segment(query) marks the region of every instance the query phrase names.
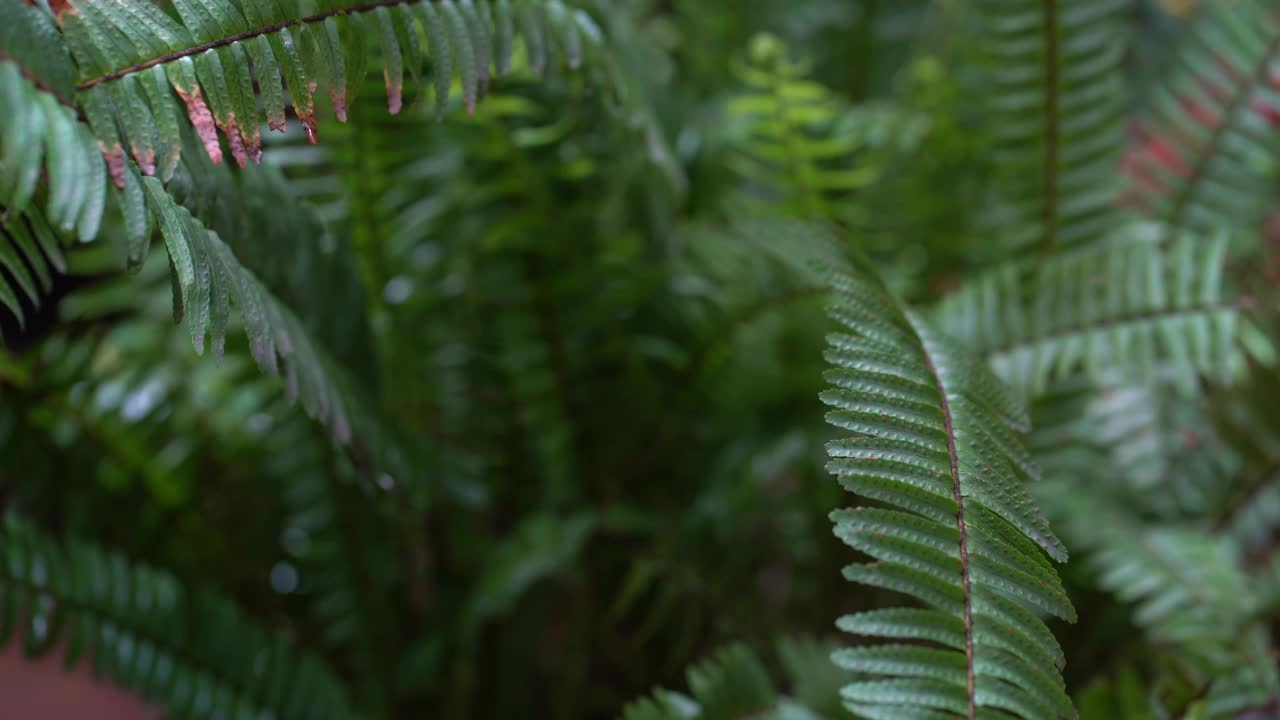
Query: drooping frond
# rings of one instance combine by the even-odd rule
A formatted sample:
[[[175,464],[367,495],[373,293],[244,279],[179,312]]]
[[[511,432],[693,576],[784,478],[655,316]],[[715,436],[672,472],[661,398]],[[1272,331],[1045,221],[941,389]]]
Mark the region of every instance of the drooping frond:
[[[11,37],[38,37],[44,17],[23,3],[6,3],[0,11],[0,115],[0,207],[5,214],[20,213],[32,207],[41,178],[48,180],[44,212],[50,224],[62,234],[88,241],[97,236],[108,197],[106,169],[97,142],[87,128],[79,122],[74,108],[61,103],[49,85],[26,75],[26,66],[18,63],[29,55]],[[59,67],[56,52],[51,54],[47,65],[35,65],[42,69]]]
[[[1207,3],[1167,80],[1154,90],[1150,117],[1142,124],[1141,146],[1126,159],[1133,182],[1132,197],[1146,213],[1167,223],[1171,235],[1186,229],[1217,231],[1227,227],[1252,228],[1270,195],[1271,167],[1280,156],[1273,125],[1279,101],[1273,83],[1274,65],[1280,55],[1280,16],[1273,4],[1260,0],[1244,0],[1228,3]]]
[[[61,651],[68,666],[90,660],[97,672],[117,684],[165,705],[173,717],[208,718],[273,716],[282,720],[346,719],[353,716],[344,689],[338,679],[314,656],[296,656],[285,639],[251,623],[228,599],[206,592],[188,590],[173,577],[149,567],[129,564],[122,556],[76,540],[57,542],[11,514],[0,533],[5,551],[0,573],[0,644],[22,642],[28,657]]]
[[[217,234],[208,230],[184,208],[175,203],[156,178],[146,177],[141,180],[146,192],[146,209],[158,226],[170,258],[174,291],[174,319],[186,319],[196,353],[203,353],[207,337],[216,357],[222,353],[232,306],[238,310],[250,342],[250,351],[261,370],[273,375],[283,372],[290,398],[299,398],[306,412],[324,423],[341,443],[351,439],[350,399],[322,350],[315,346],[292,311],[276,300],[248,269],[244,268]]]
[[[493,75],[508,72],[519,40],[529,68],[538,74],[559,58],[575,67],[600,47],[599,31],[587,15],[556,0],[393,0],[375,3],[324,0],[314,3],[216,0],[175,2],[176,19],[146,0],[72,1],[57,4],[57,21],[78,65],[77,99],[103,146],[117,184],[125,148],[144,172],[167,180],[180,154],[178,95],[210,158],[219,163],[223,152],[217,134],[220,130],[234,159],[241,165],[261,159],[261,122],[276,130],[286,127],[286,101],[315,141],[317,93],[328,92],[336,117],[342,122],[375,52],[380,54],[389,111],[396,114],[402,108],[406,73],[419,84],[427,62],[439,113],[450,103],[450,90],[457,77],[468,111],[485,94]]]
[[[1075,612],[1047,555],[1062,562],[1067,554],[1038,509],[1026,484],[1038,474],[1018,436],[1029,424],[1023,407],[984,365],[902,305],[867,270],[852,268],[833,272],[833,316],[843,330],[829,337],[829,422],[854,434],[829,443],[830,468],[846,489],[878,504],[833,512],[837,536],[874,560],[849,566],[844,573],[850,580],[903,593],[925,603],[926,609],[897,608],[862,612],[841,618],[840,627],[850,633],[896,641],[841,650],[834,657],[844,668],[873,676],[845,687],[843,694],[849,708],[868,718],[980,717],[997,709],[1031,720],[1073,716],[1059,671],[1063,653],[1039,615],[1043,612],[1074,621]]]
[[[690,695],[659,688],[648,696],[629,703],[622,712],[622,720],[736,720],[747,717],[792,718],[796,720],[837,720],[848,715],[838,704],[833,704],[841,685],[849,679],[849,674],[836,667],[830,660],[830,648],[812,639],[786,637],[778,641],[777,649],[792,692],[786,695],[776,687],[760,657],[748,647],[738,644],[723,648],[687,670]]]
[[[1248,302],[1227,299],[1223,279],[1226,238],[1220,234],[1208,239],[1185,235],[1163,244],[1155,227],[1141,226],[1102,245],[1055,255],[1030,272],[1020,262],[1003,265],[975,278],[938,306],[937,326],[989,359],[997,374],[1014,386],[1038,392],[1053,380],[1080,370],[1095,376],[1103,371],[1136,373],[1141,378],[1152,372],[1203,373],[1224,377],[1229,372],[1239,311]]]
[[[1122,62],[1127,46],[1122,16],[1130,0],[1088,0],[1069,2],[1054,0],[985,0],[979,4],[987,22],[991,123],[998,165],[1007,182],[1005,205],[994,219],[1002,234],[1002,245],[1011,250],[1048,252],[1056,248],[1081,246],[1097,241],[1113,227],[1116,217],[1114,201],[1118,188],[1116,168],[1124,146],[1122,76]]]

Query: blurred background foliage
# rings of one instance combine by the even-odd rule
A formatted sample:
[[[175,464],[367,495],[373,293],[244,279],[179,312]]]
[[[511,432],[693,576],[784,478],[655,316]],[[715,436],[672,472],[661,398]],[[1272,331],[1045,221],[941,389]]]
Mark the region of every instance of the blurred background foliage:
[[[774,673],[795,696],[820,698],[821,648],[807,639],[773,650],[780,635],[830,636],[833,617],[883,600],[839,579],[846,552],[831,537],[827,515],[841,494],[822,467],[822,285],[766,255],[749,252],[720,230],[726,220],[782,214],[833,220],[874,259],[891,286],[912,300],[934,300],[995,257],[980,215],[999,182],[988,153],[978,58],[984,38],[963,0],[582,0],[610,40],[622,91],[610,94],[567,71],[536,82],[525,73],[498,80],[475,113],[436,124],[428,102],[387,116],[376,73],[342,125],[322,122],[322,142],[310,146],[299,131],[269,138],[263,166],[236,170],[188,152],[169,191],[223,237],[345,369],[385,433],[385,447],[333,447],[325,431],[288,403],[282,382],[257,374],[244,339],[229,340],[222,362],[194,356],[171,321],[164,259],[155,252],[136,277],[120,275],[121,248],[107,243],[73,248],[46,310],[20,329],[6,317],[0,371],[0,505],[55,533],[84,537],[232,596],[248,615],[327,656],[367,717],[499,718],[530,712],[546,718],[608,718],[656,685],[685,687],[685,667],[728,642],[743,643],[720,658],[743,673]],[[1065,635],[1070,686],[1109,703],[1132,681],[1126,619]],[[1128,12],[1136,40],[1125,62],[1136,109],[1152,79],[1163,74],[1197,3],[1142,0]],[[1183,402],[1187,425],[1155,410],[1184,451],[1200,449],[1203,409]],[[1168,517],[1205,503],[1204,470],[1151,513]],[[1199,455],[1195,461],[1266,465],[1265,458]],[[1150,495],[1141,472],[1113,492]],[[1155,392],[1123,407],[1179,399]]]

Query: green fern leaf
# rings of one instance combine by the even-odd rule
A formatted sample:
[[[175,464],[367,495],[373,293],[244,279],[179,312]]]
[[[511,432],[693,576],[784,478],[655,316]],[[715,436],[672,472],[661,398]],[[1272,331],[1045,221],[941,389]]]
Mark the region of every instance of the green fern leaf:
[[[1243,572],[1228,539],[1176,526],[1146,525],[1108,500],[1108,493],[1063,480],[1042,483],[1037,494],[1054,509],[1074,547],[1090,551],[1089,563],[1097,570],[1099,585],[1134,606],[1133,620],[1158,643],[1178,648],[1183,674],[1192,673],[1210,696],[1210,705],[1219,705],[1206,717],[1231,718],[1238,710],[1280,699],[1280,678],[1270,651],[1268,633],[1257,617],[1261,599]]]
[[[164,703],[175,716],[197,718],[274,716],[286,720],[352,718],[349,701],[339,680],[313,656],[294,656],[282,637],[274,637],[251,623],[228,600],[212,594],[186,591],[174,578],[145,566],[130,566],[123,557],[75,540],[57,543],[14,515],[7,515],[0,535],[5,554],[0,562],[0,643],[9,643],[20,625],[27,656],[42,656],[62,646],[68,667],[92,658],[96,672],[120,686]]]
[[[929,610],[861,613],[842,620],[843,628],[873,636],[930,640],[933,646],[880,645],[837,652],[836,663],[875,678],[852,683],[843,692],[850,709],[874,717],[904,717],[913,710],[918,717],[980,716],[997,709],[1031,720],[1074,715],[1058,671],[1062,652],[1037,613],[1044,612],[1072,621],[1076,617],[1053,567],[1043,555],[1065,561],[1066,551],[1038,510],[1026,483],[1037,475],[1016,435],[1029,425],[1023,408],[982,364],[897,301],[866,270],[850,267],[832,271],[833,315],[844,331],[829,337],[830,389],[822,395],[832,424],[855,434],[829,443],[830,467],[846,489],[889,506],[885,509],[865,507],[833,513],[837,536],[874,560],[845,569],[850,580],[909,594],[929,606]]]
[[[1168,245],[1161,242],[1159,227],[1143,226],[1121,234],[1113,242],[1055,255],[1029,271],[1020,263],[1007,264],[976,277],[938,306],[936,323],[976,352],[987,356],[998,375],[1014,386],[1039,393],[1051,382],[1082,369],[1091,376],[1119,372],[1142,377],[1159,372],[1185,376],[1199,372],[1227,380],[1231,372],[1239,312],[1248,302],[1225,298],[1223,275],[1227,239],[1222,233],[1207,239],[1184,235]]]
[[[979,4],[988,24],[990,57],[987,78],[992,88],[989,102],[995,130],[995,155],[999,169],[1008,181],[1007,205],[998,216],[1001,240],[1008,249],[1049,251],[1058,247],[1073,247],[1096,242],[1114,226],[1117,215],[1114,199],[1119,187],[1115,170],[1124,147],[1122,65],[1126,49],[1122,15],[1130,0],[1084,0],[1077,2],[1012,2],[993,0]]]
[[[752,41],[747,62],[738,64],[737,73],[748,90],[727,105],[728,121],[732,124],[731,153],[726,161],[743,182],[739,202],[747,208],[810,218],[834,218],[841,200],[851,192],[870,183],[876,176],[874,169],[853,165],[854,155],[866,143],[856,127],[862,119],[822,85],[808,78],[809,67],[790,58],[788,48],[776,37],[761,34]]]
[[[567,10],[558,0],[530,0],[520,5],[527,20],[517,32],[506,2],[493,11],[494,0],[405,0],[387,5],[324,3],[316,14],[302,16],[292,3],[177,0],[177,21],[145,0],[72,1],[59,5],[55,23],[45,12],[30,7],[13,13],[52,42],[68,45],[76,63],[64,59],[54,69],[57,87],[69,93],[76,76],[75,92],[106,152],[117,187],[123,187],[119,147],[121,137],[144,174],[170,178],[180,150],[172,99],[153,78],[166,77],[183,102],[211,160],[221,162],[220,132],[238,165],[260,161],[262,115],[272,130],[284,130],[286,93],[311,140],[315,141],[314,99],[318,80],[325,86],[339,121],[344,121],[364,80],[371,44],[379,46],[390,112],[398,113],[403,103],[404,65],[416,79],[423,55],[418,19],[423,20],[436,83],[437,107],[442,113],[456,71],[469,113],[488,90],[493,67],[506,72],[516,39],[522,36],[532,68],[539,73],[549,60],[549,37],[562,37],[558,57],[574,68],[598,45],[598,31],[585,15]],[[45,55],[20,52],[22,43],[5,38],[0,51],[13,56],[25,67],[41,67]]]
[[[4,48],[0,48],[0,94],[6,110],[0,113],[0,163],[6,170],[0,181],[0,204],[14,212],[25,211],[33,198],[42,172],[48,179],[48,189],[45,216],[61,233],[75,233],[84,242],[97,236],[106,204],[106,168],[96,140],[78,120],[75,110],[35,81],[25,76],[26,68],[6,59]],[[43,48],[48,53],[66,52],[57,48]]]
[[[241,313],[254,359],[263,371],[273,375],[284,369],[286,386],[292,399],[299,397],[305,410],[328,427],[340,443],[351,439],[351,421],[347,407],[352,399],[342,387],[324,354],[314,345],[296,317],[267,291],[250,271],[242,267],[229,248],[186,209],[176,204],[155,178],[143,178],[149,211],[155,218],[174,266],[176,307],[187,317],[196,353],[203,353],[205,339],[210,328],[215,353],[222,352],[229,308],[233,304]]]

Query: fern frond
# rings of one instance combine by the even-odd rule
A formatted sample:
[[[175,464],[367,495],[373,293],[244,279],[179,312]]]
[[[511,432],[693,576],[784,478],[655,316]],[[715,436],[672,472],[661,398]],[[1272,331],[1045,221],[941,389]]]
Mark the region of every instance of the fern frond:
[[[569,9],[558,0],[389,0],[373,3],[330,0],[304,5],[295,0],[242,2],[178,0],[176,20],[146,0],[72,1],[58,4],[57,22],[78,64],[77,99],[106,150],[119,186],[120,149],[126,146],[143,173],[169,180],[181,151],[176,93],[214,163],[222,160],[219,130],[238,165],[261,160],[261,123],[279,131],[286,126],[286,99],[314,143],[316,131],[316,93],[327,90],[337,120],[346,121],[348,108],[364,78],[371,46],[379,48],[389,111],[397,114],[403,105],[405,68],[412,78],[420,76],[423,64],[430,60],[438,108],[447,108],[454,79],[459,79],[468,112],[486,91],[492,74],[510,69],[516,40],[522,40],[530,69],[539,74],[554,58],[576,67],[602,46],[598,29],[585,13]]]
[[[1273,67],[1280,54],[1280,16],[1272,4],[1258,0],[1243,0],[1239,2],[1207,4],[1166,81],[1155,89],[1150,118],[1144,123],[1142,149],[1129,155],[1133,197],[1149,215],[1165,222],[1171,236],[1187,229],[1212,232],[1231,227],[1251,228],[1270,197],[1269,181],[1280,152],[1269,117],[1276,112],[1277,100],[1273,84]]]
[[[107,201],[107,176],[98,141],[78,119],[75,110],[62,102],[49,85],[26,76],[26,67],[13,60],[21,48],[9,36],[22,37],[29,41],[49,39],[40,29],[44,17],[24,3],[6,3],[0,14],[0,87],[0,152],[0,204],[6,216],[30,210],[42,176],[48,182],[44,211],[49,223],[63,235],[73,235],[86,242],[98,235]],[[38,45],[50,68],[58,68],[60,58],[57,44]]]
[[[846,687],[843,693],[849,708],[868,717],[976,717],[996,709],[1032,720],[1074,715],[1059,672],[1063,653],[1038,613],[1074,620],[1076,615],[1046,554],[1062,562],[1067,553],[1039,512],[1026,484],[1038,474],[1018,436],[1029,424],[1023,407],[983,365],[902,305],[868,272],[854,268],[833,272],[833,317],[844,331],[829,337],[830,387],[822,399],[833,408],[828,422],[855,435],[829,443],[830,468],[847,490],[887,506],[840,510],[833,513],[837,536],[875,561],[846,568],[849,580],[908,594],[929,608],[875,610],[842,617],[839,627],[853,634],[897,640],[928,641],[928,645],[888,644],[849,648],[834,656],[844,668],[874,676]]]
[[[275,299],[248,269],[243,268],[227,245],[169,196],[156,178],[146,177],[141,182],[145,188],[147,207],[159,227],[171,260],[175,320],[186,318],[195,350],[201,355],[208,337],[216,358],[222,354],[233,304],[242,318],[254,360],[264,372],[273,375],[283,372],[290,399],[299,398],[306,412],[326,425],[340,443],[351,440],[350,398],[323,352],[314,345],[293,312]]]
[[[41,656],[63,647],[67,666],[92,659],[95,671],[117,684],[165,704],[173,716],[199,718],[274,716],[283,719],[353,718],[346,693],[337,678],[314,656],[295,656],[282,636],[274,636],[248,621],[229,600],[209,593],[188,591],[173,577],[142,565],[131,565],[121,556],[78,541],[56,542],[13,515],[6,516],[3,529],[4,560],[0,567],[0,643],[22,639],[27,656]]]
[[[1141,378],[1152,372],[1203,373],[1229,378],[1239,312],[1248,301],[1226,299],[1223,276],[1227,240],[1221,233],[1207,240],[1186,234],[1165,245],[1154,226],[1141,226],[1105,244],[1055,255],[1028,273],[1020,263],[1009,263],[975,278],[939,305],[937,325],[989,360],[999,376],[1016,387],[1040,393],[1049,382],[1080,370],[1096,377],[1105,371],[1132,373]]]
[[[1004,246],[1012,250],[1036,249],[1043,252],[1095,243],[1115,225],[1116,168],[1124,147],[1122,69],[1126,46],[1122,14],[1129,0],[1086,0],[1075,2],[1014,2],[991,0],[980,3],[990,36],[988,79],[993,88],[990,100],[997,163],[1008,184],[1007,206],[998,218]]]
[[[772,35],[760,35],[752,40],[747,60],[738,64],[737,73],[746,90],[726,106],[730,149],[725,163],[737,174],[742,186],[733,199],[745,208],[765,214],[779,214],[809,218],[834,218],[846,211],[840,200],[877,180],[882,169],[858,156],[889,136],[904,144],[911,141],[882,131],[890,125],[906,128],[922,126],[887,107],[852,108],[826,87],[809,77],[811,69],[806,63],[793,59],[789,47]]]
[[[1268,699],[1280,698],[1280,678],[1272,658],[1267,632],[1257,617],[1261,599],[1241,568],[1229,539],[1174,526],[1145,525],[1107,500],[1103,491],[1089,490],[1071,482],[1048,481],[1036,488],[1047,507],[1052,507],[1073,547],[1090,552],[1089,564],[1097,570],[1099,585],[1135,606],[1133,621],[1160,643],[1177,647],[1180,657],[1213,697],[1219,691],[1224,699],[1244,693],[1254,698],[1259,691]],[[1234,717],[1230,712],[1210,717]]]

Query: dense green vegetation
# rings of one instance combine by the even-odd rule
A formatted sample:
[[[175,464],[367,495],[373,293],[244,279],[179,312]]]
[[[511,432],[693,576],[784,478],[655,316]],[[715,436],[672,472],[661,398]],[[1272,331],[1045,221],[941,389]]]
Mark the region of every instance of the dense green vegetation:
[[[29,663],[84,668],[181,718],[788,718],[1256,719],[1280,716],[1280,392],[1276,199],[1280,112],[1280,3],[1094,0],[0,0],[0,646],[19,647]]]

